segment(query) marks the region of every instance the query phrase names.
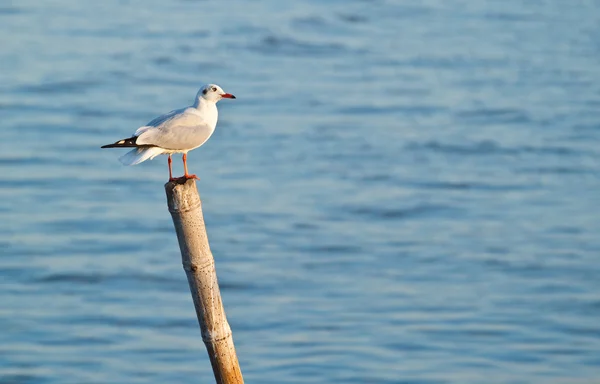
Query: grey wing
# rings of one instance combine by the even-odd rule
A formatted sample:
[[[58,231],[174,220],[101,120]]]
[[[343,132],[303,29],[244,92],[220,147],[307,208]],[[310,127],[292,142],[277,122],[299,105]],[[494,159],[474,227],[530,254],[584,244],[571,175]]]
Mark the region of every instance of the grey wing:
[[[145,125],[147,126],[156,127],[166,122],[171,119],[175,116],[184,112],[187,108],[181,108],[183,109],[179,109],[171,111],[161,116],[157,117]]]
[[[144,126],[138,128],[133,135],[134,137],[138,137],[142,135],[142,133],[160,126],[167,123],[171,120],[178,117],[181,114],[185,112],[186,108],[181,108],[183,109],[173,110],[168,113],[155,118],[148,123]]]
[[[139,135],[136,144],[141,145],[149,145],[172,150],[189,150],[197,147],[203,144],[214,133],[214,128],[207,124],[201,117],[195,114],[184,113],[174,116],[157,126],[146,130]]]

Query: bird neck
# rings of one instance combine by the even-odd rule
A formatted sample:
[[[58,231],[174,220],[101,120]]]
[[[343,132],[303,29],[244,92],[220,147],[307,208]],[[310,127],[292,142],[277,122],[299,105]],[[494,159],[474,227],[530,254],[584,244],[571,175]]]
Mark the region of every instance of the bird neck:
[[[216,107],[216,103],[213,101],[208,100],[202,97],[203,96],[198,96],[195,101],[194,105],[192,106],[200,110],[207,107]]]
[[[198,97],[195,102],[193,106],[195,108],[203,115],[207,123],[208,123],[214,127],[216,124],[218,117],[218,110],[215,102],[207,100],[201,97]]]

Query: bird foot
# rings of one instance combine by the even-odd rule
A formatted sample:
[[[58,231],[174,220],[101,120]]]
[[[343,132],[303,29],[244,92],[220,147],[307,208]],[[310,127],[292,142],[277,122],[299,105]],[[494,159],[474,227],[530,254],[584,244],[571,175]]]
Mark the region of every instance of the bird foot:
[[[187,174],[180,177],[174,177],[176,178],[171,177],[169,178],[169,182],[173,182],[184,183],[188,180],[190,179],[201,180],[195,175],[191,175]]]

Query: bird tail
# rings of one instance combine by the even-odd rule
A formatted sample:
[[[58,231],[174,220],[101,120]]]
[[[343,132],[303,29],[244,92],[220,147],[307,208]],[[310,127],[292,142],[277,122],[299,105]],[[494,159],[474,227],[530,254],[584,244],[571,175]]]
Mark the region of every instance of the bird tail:
[[[163,153],[163,149],[157,147],[142,146],[144,147],[138,147],[128,152],[119,158],[120,162],[125,165],[135,165],[143,162],[147,160],[150,160],[159,155]]]

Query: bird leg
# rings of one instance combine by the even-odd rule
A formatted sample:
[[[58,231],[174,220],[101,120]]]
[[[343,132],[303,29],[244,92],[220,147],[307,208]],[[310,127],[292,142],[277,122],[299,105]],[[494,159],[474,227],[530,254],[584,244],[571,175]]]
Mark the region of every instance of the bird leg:
[[[168,155],[168,159],[169,177],[169,182],[171,182],[175,180],[177,180],[172,177],[172,161],[171,154]]]
[[[182,176],[186,179],[200,179],[195,175],[190,175],[188,174],[187,163],[187,155],[185,152],[182,157],[184,169],[184,176]]]

